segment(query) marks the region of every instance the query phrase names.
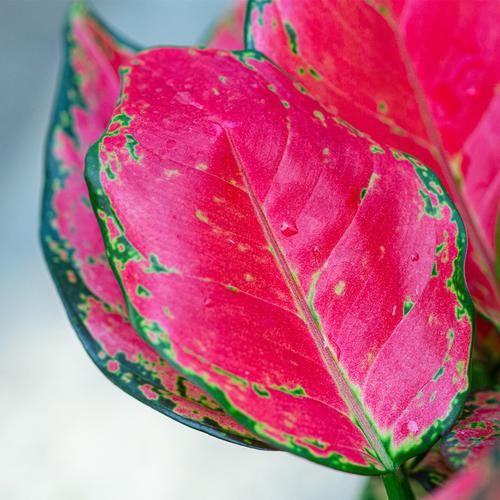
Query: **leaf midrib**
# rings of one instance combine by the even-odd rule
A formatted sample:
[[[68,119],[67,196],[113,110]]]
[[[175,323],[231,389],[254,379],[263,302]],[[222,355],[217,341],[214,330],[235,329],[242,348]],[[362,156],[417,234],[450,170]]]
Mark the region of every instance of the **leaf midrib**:
[[[235,144],[230,131],[222,123],[221,126],[226,133],[233,156],[241,173],[246,190],[259,223],[267,240],[274,250],[276,263],[295,302],[296,306],[302,314],[303,319],[327,371],[345,403],[356,419],[360,428],[386,470],[395,470],[395,465],[386,450],[384,445],[379,437],[376,429],[370,421],[363,406],[351,389],[348,380],[340,368],[338,359],[328,339],[317,324],[306,297],[304,291],[294,279],[292,271],[280,246],[269,221],[251,187],[246,171],[244,163]]]

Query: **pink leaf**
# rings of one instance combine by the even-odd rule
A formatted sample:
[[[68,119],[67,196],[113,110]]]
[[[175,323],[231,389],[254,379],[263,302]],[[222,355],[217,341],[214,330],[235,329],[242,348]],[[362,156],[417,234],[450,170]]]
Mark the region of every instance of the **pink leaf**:
[[[413,158],[371,141],[329,113],[262,56],[251,53],[228,53],[187,49],[153,49],[137,56],[123,72],[122,97],[105,134],[87,156],[87,182],[111,263],[123,289],[135,328],[159,353],[218,400],[225,409],[252,432],[276,446],[332,467],[363,473],[382,473],[429,447],[457,416],[466,393],[472,307],[462,280],[465,234],[458,214],[434,174]]]

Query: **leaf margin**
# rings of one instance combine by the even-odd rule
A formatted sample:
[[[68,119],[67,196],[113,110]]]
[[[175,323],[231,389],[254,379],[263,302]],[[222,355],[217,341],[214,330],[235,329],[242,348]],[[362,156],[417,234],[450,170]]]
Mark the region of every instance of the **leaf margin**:
[[[67,90],[72,88],[77,92],[76,103],[81,105],[79,91],[73,83],[75,72],[71,62],[71,24],[75,16],[87,16],[95,22],[122,47],[136,53],[143,49],[111,29],[96,13],[88,8],[83,0],[79,0],[68,7],[63,33],[63,51],[48,130],[45,142],[43,184],[40,206],[38,238],[48,270],[72,327],[87,354],[103,375],[111,382],[125,393],[162,414],[186,426],[225,441],[254,449],[265,450],[274,450],[274,448],[259,440],[229,432],[214,420],[199,422],[175,413],[176,404],[156,391],[157,399],[150,399],[140,390],[140,386],[149,385],[151,381],[138,372],[130,373],[130,381],[125,381],[122,377],[113,375],[106,367],[108,359],[99,355],[103,350],[101,345],[89,332],[78,312],[78,301],[71,298],[83,293],[87,298],[93,298],[102,304],[102,300],[86,287],[80,276],[71,265],[71,258],[66,262],[54,254],[50,247],[50,242],[60,240],[57,230],[50,226],[54,216],[53,200],[55,193],[52,183],[55,178],[60,177],[59,168],[60,161],[53,155],[56,138],[56,131],[60,128],[78,143],[70,120],[69,126],[63,126],[59,119],[61,112],[68,112],[74,104],[68,99]],[[76,282],[72,284],[75,290],[69,294],[64,284],[68,272],[73,272]]]

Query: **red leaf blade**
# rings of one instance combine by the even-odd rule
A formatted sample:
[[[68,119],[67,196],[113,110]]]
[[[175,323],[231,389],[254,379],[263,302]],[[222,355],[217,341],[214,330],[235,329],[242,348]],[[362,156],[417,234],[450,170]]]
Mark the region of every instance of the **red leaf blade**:
[[[364,473],[381,473],[432,443],[457,415],[466,390],[472,308],[463,284],[464,232],[458,215],[433,174],[411,158],[388,150],[354,133],[294,87],[293,82],[262,57],[254,54],[157,48],[137,56],[126,71],[121,102],[105,134],[89,155],[85,175],[112,265],[123,288],[134,324],[143,337],[192,380],[206,388],[232,415],[258,435],[277,446],[332,467]],[[171,309],[174,319],[165,317],[163,307]]]

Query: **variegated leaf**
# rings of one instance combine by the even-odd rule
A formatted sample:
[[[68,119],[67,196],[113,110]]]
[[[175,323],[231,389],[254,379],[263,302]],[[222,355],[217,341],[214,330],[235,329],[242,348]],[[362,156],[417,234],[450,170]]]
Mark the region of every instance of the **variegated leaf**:
[[[87,156],[86,174],[93,204],[108,251],[108,258],[123,289],[134,326],[148,342],[189,378],[205,388],[232,415],[254,433],[278,447],[332,467],[362,473],[382,474],[430,446],[458,415],[468,386],[467,375],[473,310],[463,280],[465,234],[460,219],[437,177],[414,158],[373,142],[326,111],[260,54],[182,49],[154,49],[138,55],[123,72],[123,93],[106,132]]]
[[[137,399],[163,413],[189,426],[230,441],[256,447],[268,447],[225,413],[214,399],[179,374],[146,343],[137,334],[130,323],[121,292],[108,263],[99,229],[91,208],[83,175],[84,161],[87,149],[104,131],[119,96],[120,87],[119,68],[135,52],[135,48],[113,35],[97,18],[78,3],[70,11],[66,32],[66,46],[65,63],[47,146],[46,173],[42,218],[41,240],[47,262],[70,319],[85,349],[99,368],[112,382]]]

